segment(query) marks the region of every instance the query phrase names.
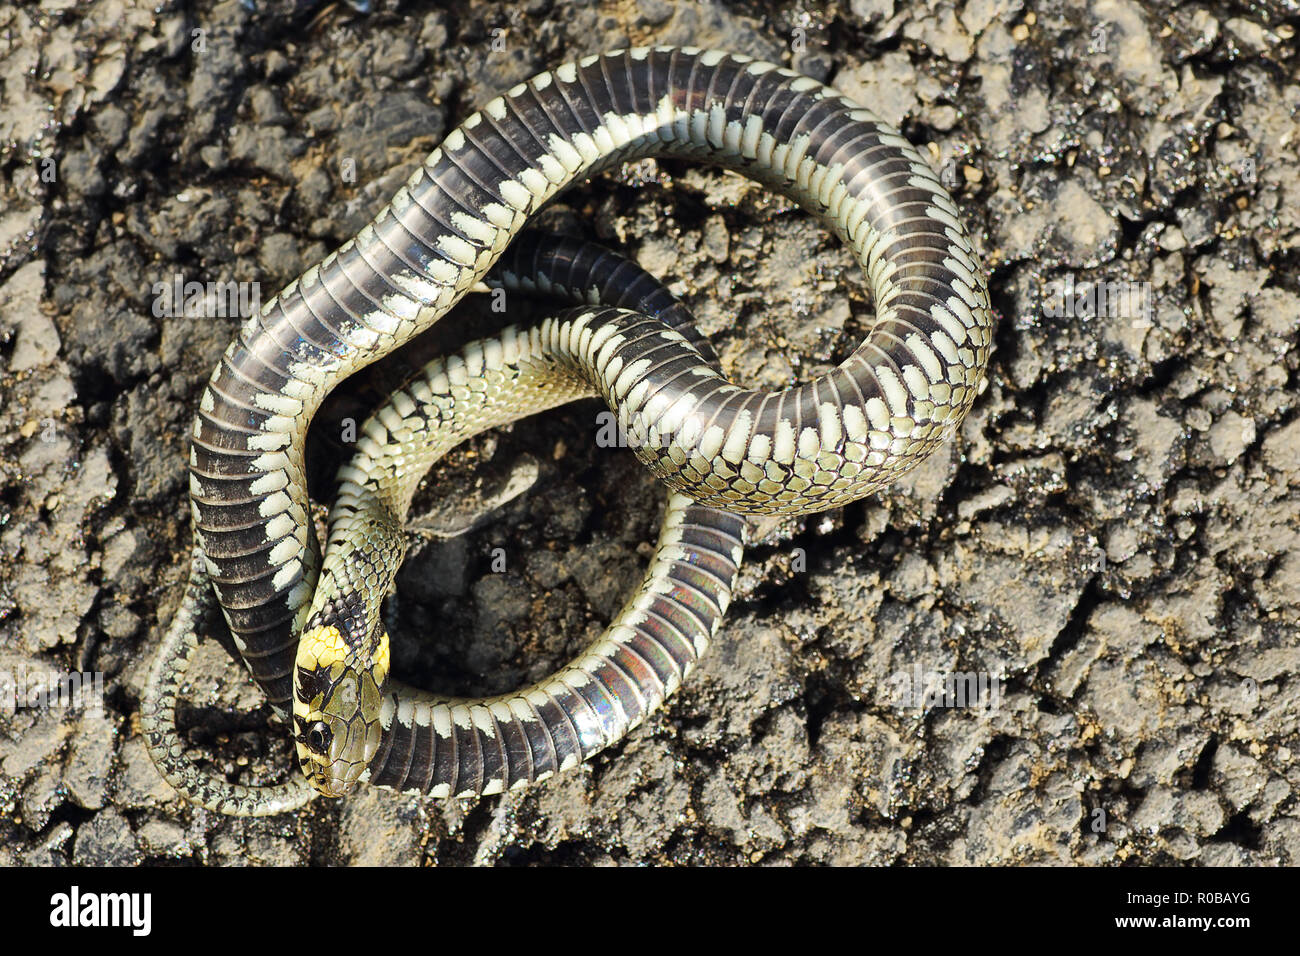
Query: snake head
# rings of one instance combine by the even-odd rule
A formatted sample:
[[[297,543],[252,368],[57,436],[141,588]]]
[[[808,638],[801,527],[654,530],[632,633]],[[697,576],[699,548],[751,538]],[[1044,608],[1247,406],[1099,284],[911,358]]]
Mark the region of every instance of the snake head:
[[[338,628],[328,624],[308,628],[301,637],[295,668],[294,716],[296,750],[302,771],[314,788],[326,796],[341,796],[352,790],[378,750],[382,731],[380,715],[389,666],[387,634],[382,632],[366,647],[355,647],[347,642]]]

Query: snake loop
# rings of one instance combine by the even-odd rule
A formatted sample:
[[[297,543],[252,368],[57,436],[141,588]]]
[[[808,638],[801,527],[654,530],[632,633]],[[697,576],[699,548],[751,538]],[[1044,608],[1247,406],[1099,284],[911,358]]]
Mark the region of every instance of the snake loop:
[[[994,327],[984,275],[954,205],[921,154],[873,113],[807,77],[738,55],[689,49],[640,48],[583,59],[538,76],[493,100],[452,132],[368,226],[282,292],[245,326],[212,375],[195,418],[190,469],[192,511],[205,565],[241,655],[273,704],[286,709],[291,700],[297,635],[308,622],[321,561],[308,513],[302,457],[307,426],[324,397],[341,379],[392,351],[437,320],[482,279],[530,217],[560,190],[615,163],[651,155],[681,156],[731,168],[784,194],[827,223],[863,265],[877,313],[867,337],[839,367],[813,381],[770,394],[742,389],[718,377],[701,355],[661,332],[635,329],[635,319],[593,312],[556,321],[545,334],[613,407],[629,411],[649,441],[636,452],[655,474],[693,499],[731,512],[805,514],[844,504],[884,487],[920,462],[963,419],[982,381]],[[532,719],[557,728],[574,713],[505,717],[489,710],[465,727],[428,713],[428,790],[457,794],[506,785],[515,778],[489,762],[511,751],[523,760],[522,727]],[[445,372],[448,389],[474,389],[504,357],[468,351]],[[410,770],[389,772],[381,732],[369,780],[410,782]],[[324,739],[299,726],[300,753]],[[594,693],[585,706],[597,714],[610,694]],[[404,705],[385,697],[391,728]],[[637,692],[636,681],[613,695],[619,704]]]
[[[151,756],[169,783],[194,803],[230,815],[263,816],[297,809],[319,791],[339,795],[360,780],[405,791],[439,794],[487,793],[540,780],[587,757],[623,736],[680,684],[714,635],[729,601],[745,538],[743,521],[676,495],[669,498],[657,549],[640,588],[602,636],[568,667],[531,687],[495,698],[443,699],[387,678],[387,636],[369,626],[406,548],[399,528],[414,489],[433,461],[472,433],[595,392],[578,377],[551,374],[559,354],[544,344],[548,320],[532,330],[508,329],[495,338],[470,344],[457,356],[433,361],[395,392],[361,428],[357,454],[340,472],[341,485],[331,516],[330,550],[316,593],[313,620],[300,644],[296,712],[304,777],[262,788],[229,783],[184,758],[174,719],[175,706],[211,591],[197,545],[186,596],[159,650],[143,697],[142,724]],[[687,311],[656,279],[629,260],[589,242],[525,233],[500,261],[487,282],[497,288],[640,310],[627,313],[716,365],[716,357]],[[449,388],[447,369],[477,354],[513,355],[512,368],[494,368],[494,381],[474,389]],[[617,714],[607,706],[598,715],[575,690],[583,684],[627,690]],[[330,625],[367,634],[328,657],[320,652]],[[365,613],[337,613],[365,605]],[[464,732],[452,741],[451,726]]]

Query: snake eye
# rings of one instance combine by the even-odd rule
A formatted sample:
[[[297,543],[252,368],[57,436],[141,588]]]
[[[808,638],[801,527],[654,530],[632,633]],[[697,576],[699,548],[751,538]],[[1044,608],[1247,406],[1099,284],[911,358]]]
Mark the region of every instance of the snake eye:
[[[313,753],[323,756],[327,754],[332,737],[332,733],[324,722],[318,721],[309,728],[306,739],[307,746]]]

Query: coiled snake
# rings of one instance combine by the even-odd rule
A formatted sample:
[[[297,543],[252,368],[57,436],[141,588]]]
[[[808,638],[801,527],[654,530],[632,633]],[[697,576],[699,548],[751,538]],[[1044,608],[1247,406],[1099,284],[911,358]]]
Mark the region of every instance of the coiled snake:
[[[529,340],[563,352],[555,361],[564,375],[583,376],[640,436],[637,456],[670,487],[729,513],[809,514],[862,498],[913,468],[959,424],[982,383],[993,326],[984,275],[950,198],[916,149],[873,114],[807,77],[738,55],[689,49],[643,48],[585,58],[514,87],[453,130],[370,225],[273,299],[228,348],[200,399],[190,463],[197,566],[208,575],[242,657],[274,706],[285,708],[294,697],[295,659],[301,664],[294,730],[303,767],[313,784],[329,793],[359,779],[453,796],[517,786],[587,755],[560,746],[583,737],[602,743],[628,725],[632,701],[654,682],[644,671],[596,681],[588,670],[568,681],[570,712],[525,696],[446,711],[373,692],[347,677],[345,659],[378,634],[370,614],[384,592],[349,590],[311,609],[321,561],[307,510],[302,454],[308,423],[325,396],[344,377],[392,351],[437,320],[484,277],[531,215],[567,185],[619,162],[651,155],[681,156],[731,168],[788,196],[819,217],[849,246],[864,268],[877,313],[868,337],[839,367],[811,382],[772,393],[741,389],[719,377],[685,331],[670,334],[624,312],[596,310],[560,318]],[[511,366],[518,354],[470,350],[445,370],[448,393],[473,391],[497,365]],[[235,795],[222,809],[239,813],[293,805],[305,788],[293,783],[262,806]],[[403,408],[392,427],[380,420],[369,437],[380,447],[401,439]],[[368,706],[373,717],[333,731],[329,720]],[[396,747],[411,755],[402,773],[386,763]],[[150,727],[167,700],[145,708]],[[166,741],[149,734],[155,755]]]
[[[744,525],[739,518],[676,494],[669,499],[657,549],[640,589],[600,638],[574,663],[534,686],[501,698],[461,701],[438,698],[385,678],[388,657],[386,633],[372,633],[321,668],[315,644],[328,625],[310,626],[300,645],[299,689],[323,683],[320,711],[302,716],[305,735],[326,734],[320,748],[330,760],[301,747],[309,780],[322,792],[341,793],[359,778],[404,791],[445,794],[455,785],[483,794],[547,777],[619,739],[680,684],[712,637],[728,604],[743,545]],[[361,427],[357,453],[340,475],[342,485],[330,517],[330,543],[312,607],[325,619],[338,606],[360,599],[358,625],[374,614],[406,549],[399,528],[411,494],[428,467],[450,447],[481,430],[595,392],[583,378],[556,366],[567,348],[558,332],[589,324],[601,314],[577,309],[526,330],[508,329],[495,338],[469,344],[458,356],[433,361],[401,388]],[[603,313],[605,320],[642,326],[642,338],[667,340],[716,365],[716,357],[682,305],[652,276],[619,255],[589,243],[526,233],[505,251],[488,283],[503,290],[541,292],[570,300],[599,302],[636,311]],[[183,756],[172,716],[212,593],[197,546],[187,594],[156,656],[145,696],[144,727],[154,761],[174,788],[204,807],[236,815],[268,815],[296,808],[316,794],[301,777],[274,788],[237,786],[204,772]],[[496,723],[503,735],[482,733],[488,716],[535,711],[546,718],[528,723],[530,737],[507,740],[510,722]],[[484,366],[472,389],[455,384],[468,362]],[[617,706],[590,693],[597,686],[618,687]],[[351,737],[362,743],[358,753],[341,752]],[[364,750],[383,736],[379,755]]]

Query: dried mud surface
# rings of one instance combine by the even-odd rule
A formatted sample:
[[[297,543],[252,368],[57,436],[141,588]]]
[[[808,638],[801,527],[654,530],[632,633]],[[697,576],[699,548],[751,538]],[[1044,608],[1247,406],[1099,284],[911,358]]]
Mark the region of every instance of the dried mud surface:
[[[833,4],[620,2],[607,4],[377,2],[367,15],[344,4],[40,0],[0,10],[0,672],[103,672],[104,707],[28,707],[0,714],[0,863],[739,864],[1300,864],[1300,419],[1297,415],[1300,305],[1300,92],[1294,0],[1281,4],[851,0]],[[266,298],[365,224],[447,130],[492,96],[544,68],[630,43],[713,45],[792,65],[871,106],[927,151],[951,186],[988,265],[999,322],[988,387],[955,440],[895,489],[845,509],[778,528],[749,550],[741,592],[711,653],[665,710],[588,766],[520,793],[465,802],[414,799],[374,790],[268,821],[229,820],[188,807],[157,776],[138,736],[139,694],[159,631],[178,603],[189,540],[184,442],[199,388],[237,327],[237,319],[154,316],[155,282],[255,280]],[[628,452],[595,447],[596,405],[587,402],[480,439],[434,472],[413,520],[467,534],[420,538],[398,585],[395,667],[443,691],[496,692],[545,673],[597,634],[643,567],[663,495]],[[642,163],[565,195],[548,223],[628,251],[689,302],[738,380],[773,386],[829,368],[860,340],[872,317],[862,278],[845,250],[811,218],[735,176],[671,163]],[[292,752],[239,665],[213,640],[202,651],[181,717],[194,752],[243,783],[283,780]],[[898,694],[917,671],[998,676],[996,707],[908,707]],[[450,343],[485,319],[481,304],[446,324]],[[1131,296],[1098,303],[1074,295],[1092,282]]]

